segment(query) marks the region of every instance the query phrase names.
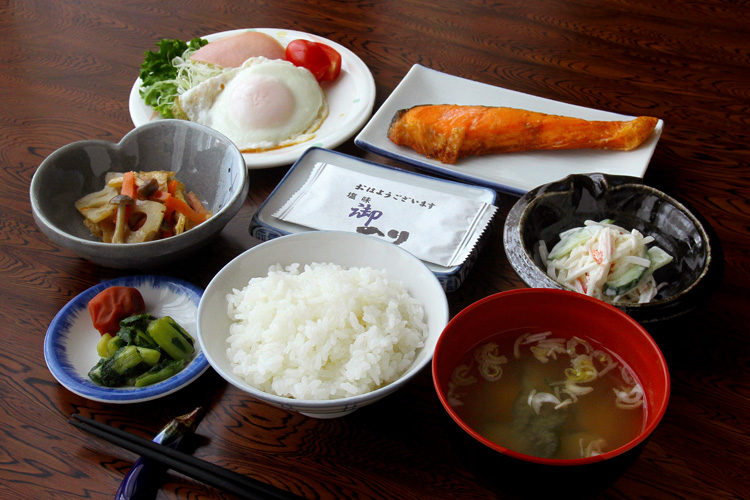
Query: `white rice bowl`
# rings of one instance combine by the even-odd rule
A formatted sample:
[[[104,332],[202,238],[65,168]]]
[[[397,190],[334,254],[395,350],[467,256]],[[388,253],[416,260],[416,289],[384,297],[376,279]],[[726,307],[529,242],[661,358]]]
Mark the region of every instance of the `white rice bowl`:
[[[227,295],[227,311],[232,321],[227,339],[227,353],[233,372],[254,388],[279,396],[308,400],[328,400],[364,394],[397,380],[414,362],[418,352],[424,345],[427,329],[424,319],[424,307],[410,295],[401,282],[388,280],[385,271],[364,267],[345,268],[331,263],[315,263],[304,265],[296,263],[284,267],[278,264],[270,267],[267,276],[252,278],[246,286]]]
[[[374,236],[342,231],[304,231],[271,239],[250,248],[227,263],[212,279],[203,293],[198,310],[197,335],[201,348],[212,368],[226,381],[249,396],[267,404],[315,418],[338,418],[378,401],[405,386],[431,362],[437,342],[450,317],[446,294],[435,274],[421,261],[398,246]],[[236,373],[227,352],[231,345],[227,341],[234,322],[228,313],[228,297],[247,287],[252,278],[267,278],[270,267],[279,264],[285,268],[299,262],[299,270],[316,263],[333,263],[348,269],[369,267],[378,270],[384,270],[389,282],[400,282],[410,295],[424,310],[423,320],[426,325],[423,346],[416,349],[414,360],[404,373],[390,383],[385,382],[384,369],[377,375],[362,375],[353,386],[371,380],[382,379],[378,388],[362,394],[325,399],[304,399],[278,395],[250,384],[245,377]],[[389,339],[390,345],[383,340],[383,350],[389,362],[395,359],[396,345]],[[311,295],[307,302],[324,301],[332,286],[344,286],[337,283],[327,285],[318,298]],[[365,353],[364,359],[374,367],[382,364]],[[257,357],[262,363],[271,362],[272,356]],[[372,337],[364,336],[362,342],[369,343],[376,338],[373,331]],[[385,331],[385,335],[395,338],[393,331]],[[406,366],[406,357],[399,349],[399,353]],[[351,362],[352,370],[360,365],[356,362]],[[404,319],[408,313],[399,312]],[[295,338],[298,330],[291,330]],[[361,368],[363,374],[370,370]],[[331,382],[332,378],[320,381]]]

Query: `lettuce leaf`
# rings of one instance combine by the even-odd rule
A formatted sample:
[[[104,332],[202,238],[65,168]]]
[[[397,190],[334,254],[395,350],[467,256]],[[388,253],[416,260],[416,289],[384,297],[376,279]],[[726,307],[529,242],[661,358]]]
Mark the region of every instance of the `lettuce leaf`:
[[[177,39],[162,39],[157,43],[158,51],[146,51],[144,60],[141,65],[140,76],[142,83],[139,93],[146,103],[157,111],[165,118],[174,118],[173,106],[177,93],[178,86],[176,80],[178,70],[173,64],[173,60],[177,57],[181,57],[188,49],[195,50],[207,44],[207,40],[199,38],[194,38],[187,42]]]

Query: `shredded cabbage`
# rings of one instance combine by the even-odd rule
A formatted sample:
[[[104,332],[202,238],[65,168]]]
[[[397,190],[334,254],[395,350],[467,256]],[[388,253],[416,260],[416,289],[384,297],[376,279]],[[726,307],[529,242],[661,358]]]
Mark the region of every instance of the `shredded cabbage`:
[[[172,62],[173,66],[177,69],[177,75],[175,79],[178,95],[180,95],[191,88],[212,77],[219,75],[225,71],[223,67],[206,63],[191,60],[190,55],[196,50],[189,48],[180,56],[174,58]]]

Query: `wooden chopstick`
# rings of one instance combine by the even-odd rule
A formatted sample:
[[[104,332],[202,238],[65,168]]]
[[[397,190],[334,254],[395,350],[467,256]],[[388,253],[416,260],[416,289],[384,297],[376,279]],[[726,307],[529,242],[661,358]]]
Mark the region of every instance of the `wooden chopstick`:
[[[262,499],[291,499],[300,497],[288,492],[185,453],[151,441],[74,413],[69,421],[72,425],[123,448],[149,459],[155,461],[187,476],[209,485],[233,494],[241,498]]]

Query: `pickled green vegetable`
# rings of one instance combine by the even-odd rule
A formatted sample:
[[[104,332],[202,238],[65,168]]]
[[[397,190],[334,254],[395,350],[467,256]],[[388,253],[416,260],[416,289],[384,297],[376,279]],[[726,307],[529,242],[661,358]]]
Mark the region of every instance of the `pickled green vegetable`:
[[[158,345],[148,334],[145,330],[138,329],[136,333],[134,340],[135,345],[141,347],[154,349],[158,349]]]
[[[130,316],[120,321],[120,327],[128,327],[145,328],[151,320],[157,319],[149,313],[142,313]]]
[[[157,318],[147,313],[133,315],[120,321],[120,329],[115,337],[109,334],[101,335],[96,345],[97,353],[100,359],[89,372],[89,378],[96,384],[111,387],[130,385],[141,387],[159,382],[174,375],[183,369],[195,354],[194,339],[182,326],[169,316]]]
[[[169,316],[166,316],[171,326],[176,329],[191,346],[195,345],[194,344],[194,340],[190,334],[180,325],[173,319]]]
[[[118,350],[126,345],[128,343],[118,336],[115,336],[110,339],[107,344],[107,357],[112,358]]]
[[[142,359],[135,346],[128,346],[120,348],[111,358],[101,358],[97,364],[89,371],[89,378],[94,382],[99,385],[110,387],[116,387],[125,384],[128,378],[134,375],[143,366]]]
[[[142,361],[150,366],[154,366],[160,361],[161,357],[161,353],[158,349],[153,349],[136,346],[136,350],[137,349],[142,359]]]
[[[108,346],[109,341],[113,338],[109,333],[104,333],[106,334],[101,335],[96,347],[98,355],[102,358],[106,358],[111,357],[111,354],[109,353]]]
[[[135,379],[135,387],[142,387],[155,384],[169,378],[182,370],[185,364],[185,360],[164,360],[164,361],[153,367],[148,371]]]
[[[112,359],[112,369],[119,374],[125,376],[131,374],[132,372],[143,360],[143,359],[135,346],[130,345],[122,348],[116,352]]]
[[[188,342],[182,333],[173,326],[174,321],[170,317],[166,316],[151,322],[147,328],[147,332],[163,351],[167,353],[172,358],[178,360],[184,360],[192,357],[194,350],[192,343]]]

